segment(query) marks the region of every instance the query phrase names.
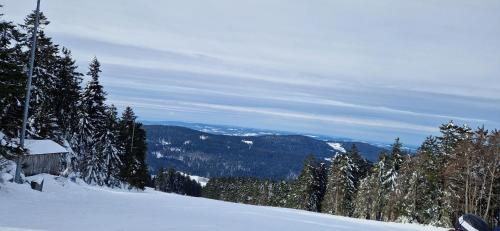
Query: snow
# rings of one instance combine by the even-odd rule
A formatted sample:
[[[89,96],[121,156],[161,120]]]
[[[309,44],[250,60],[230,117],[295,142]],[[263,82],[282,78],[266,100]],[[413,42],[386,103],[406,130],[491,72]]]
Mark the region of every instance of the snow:
[[[361,230],[380,231],[431,231],[446,230],[438,228],[413,224],[406,224],[388,223],[349,218],[289,209],[246,205],[158,192],[148,188],[143,192],[130,191],[93,186],[89,186],[78,180],[74,182],[65,178],[42,174],[32,178],[45,178],[43,192],[31,190],[28,184],[20,185],[8,182],[0,185],[0,230],[95,230],[172,230],[195,231],[215,230],[220,231],[280,230],[295,231],[329,231],[333,230],[342,231],[357,231]]]
[[[193,175],[188,174],[183,172],[180,172],[182,175],[187,176],[191,179],[196,181],[197,182],[203,187],[205,187],[209,180],[209,178]]]
[[[26,139],[25,142],[25,148],[28,149],[30,154],[33,155],[41,154],[56,153],[66,153],[67,151],[65,148],[55,142],[51,140],[38,140]]]
[[[250,150],[253,144],[253,141],[247,140],[242,140],[240,141],[248,145],[249,147]]]
[[[250,146],[253,145],[253,141],[247,140],[244,140],[240,141]]]
[[[0,146],[10,147],[13,148],[17,148],[18,146],[17,147],[17,142],[11,142],[9,139],[4,133],[0,132]]]
[[[161,152],[157,151],[153,153],[156,157],[156,158],[160,159],[158,158],[163,158],[164,156]]]
[[[167,145],[167,146],[171,144],[171,142],[167,141],[166,141],[162,139],[161,142],[163,145]]]
[[[208,136],[204,135],[200,135],[199,139],[200,137],[200,140],[207,140],[208,138]]]
[[[344,147],[342,147],[342,144],[338,143],[331,142],[327,142],[327,144],[335,150],[343,153],[346,153],[346,151]]]
[[[190,144],[192,142],[189,140],[186,141],[185,140],[183,144],[186,145]]]
[[[175,147],[171,147],[168,149],[172,152],[181,152],[182,151],[181,148]]]

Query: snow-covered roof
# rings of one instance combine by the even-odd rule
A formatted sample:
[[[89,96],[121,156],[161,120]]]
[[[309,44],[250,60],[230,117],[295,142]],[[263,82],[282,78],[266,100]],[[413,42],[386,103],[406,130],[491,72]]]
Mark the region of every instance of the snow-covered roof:
[[[28,150],[30,155],[48,154],[53,153],[66,153],[67,151],[65,148],[55,142],[51,140],[38,140],[26,139],[25,142],[24,147]]]

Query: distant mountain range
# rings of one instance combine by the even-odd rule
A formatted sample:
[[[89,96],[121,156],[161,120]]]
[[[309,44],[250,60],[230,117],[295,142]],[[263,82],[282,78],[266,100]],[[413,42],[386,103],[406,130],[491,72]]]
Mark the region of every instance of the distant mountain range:
[[[302,168],[304,158],[309,154],[313,154],[317,159],[326,161],[337,152],[349,151],[352,145],[356,144],[362,156],[371,161],[375,161],[384,148],[376,146],[371,144],[343,139],[335,140],[325,136],[297,135],[285,132],[277,132],[269,130],[263,130],[176,122],[176,126],[170,125],[146,125],[150,122],[144,122],[147,134],[148,152],[146,160],[153,174],[160,167],[173,167],[177,170],[190,174],[205,177],[236,176],[250,176],[262,178],[287,179],[296,177]]]

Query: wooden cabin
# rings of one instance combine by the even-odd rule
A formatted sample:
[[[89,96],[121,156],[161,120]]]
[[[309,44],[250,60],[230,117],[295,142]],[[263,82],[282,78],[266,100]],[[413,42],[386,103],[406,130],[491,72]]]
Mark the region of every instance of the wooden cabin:
[[[22,169],[25,175],[25,176],[29,176],[38,174],[42,173],[46,173],[54,175],[58,175],[63,169],[65,158],[68,153],[66,149],[52,140],[38,140],[26,139],[24,147],[27,149],[27,153],[22,157],[21,162]]]

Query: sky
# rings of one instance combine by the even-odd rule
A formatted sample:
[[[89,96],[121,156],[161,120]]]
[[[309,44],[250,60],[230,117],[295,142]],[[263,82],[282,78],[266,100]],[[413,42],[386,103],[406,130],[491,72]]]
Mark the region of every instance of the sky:
[[[81,71],[85,73],[89,60],[95,55],[103,65],[101,80],[108,94],[108,101],[121,109],[128,105],[133,107],[140,120],[193,122],[279,130],[347,137],[360,140],[389,143],[396,137],[400,137],[403,143],[418,145],[426,136],[439,134],[438,126],[451,120],[473,127],[500,128],[500,13],[500,0],[379,0],[375,1],[345,0],[286,0],[192,0],[174,1],[88,0],[84,1],[42,0],[41,9],[51,22],[44,30],[56,43],[69,48],[78,62]],[[5,0],[3,4],[4,18],[20,23],[36,4],[36,0]]]

